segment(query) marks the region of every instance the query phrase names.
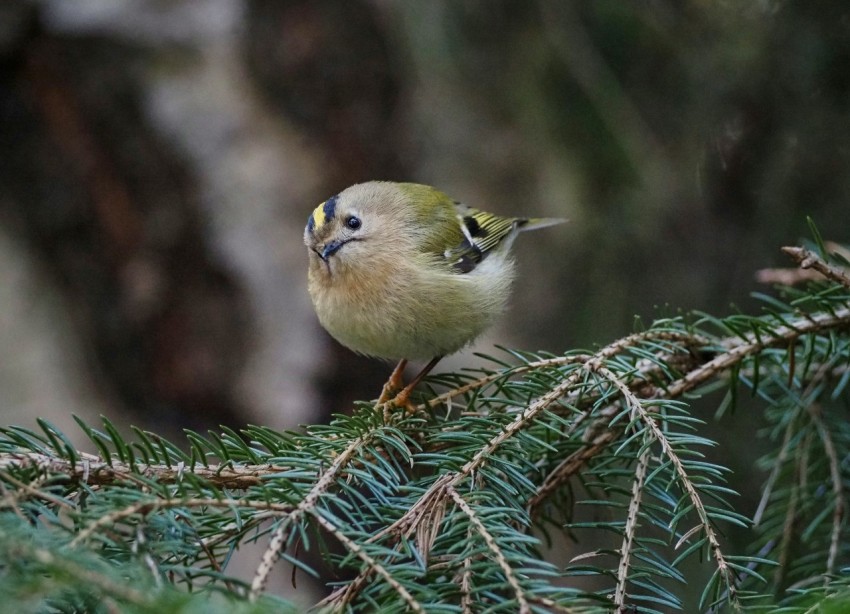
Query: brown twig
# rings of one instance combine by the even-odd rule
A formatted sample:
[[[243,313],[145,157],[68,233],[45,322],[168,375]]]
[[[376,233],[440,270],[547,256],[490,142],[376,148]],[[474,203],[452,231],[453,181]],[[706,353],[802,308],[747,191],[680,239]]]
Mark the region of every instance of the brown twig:
[[[117,482],[136,481],[140,478],[153,479],[162,484],[171,484],[180,483],[184,474],[190,473],[216,487],[238,490],[243,490],[261,485],[265,477],[285,471],[284,467],[269,465],[221,465],[197,466],[190,468],[180,465],[175,466],[138,463],[128,464],[110,458],[108,462],[98,456],[78,451],[79,460],[75,461],[52,457],[45,454],[20,450],[0,454],[0,470],[13,468],[17,469],[36,468],[46,474],[60,474],[73,482],[84,483],[90,486],[100,486],[109,485]]]
[[[755,276],[756,282],[763,284],[773,284],[792,287],[808,282],[822,279],[822,275],[815,271],[797,268],[766,268],[756,271]]]
[[[810,269],[816,271],[828,279],[842,285],[846,288],[850,289],[850,276],[848,276],[846,269],[834,266],[827,263],[819,256],[813,252],[805,248],[797,246],[782,247],[782,251],[792,257],[798,264],[801,269],[806,270]]]
[[[464,558],[461,575],[460,587],[461,591],[461,606],[463,614],[470,614],[474,611],[472,593],[472,562],[471,557],[468,553]],[[467,532],[467,539],[470,539],[472,535],[472,526],[470,525]]]
[[[762,283],[792,286],[826,277],[843,285],[850,288],[850,278],[845,267],[838,267],[828,264],[816,254],[805,248],[797,246],[782,247],[782,251],[792,257],[799,265],[795,268],[768,268],[757,271],[755,275],[757,282]],[[839,254],[846,258],[850,258],[850,250],[838,244],[831,242],[826,242],[826,249],[833,253]]]
[[[624,531],[623,540],[620,551],[620,559],[618,567],[617,580],[613,601],[616,608],[620,611],[626,611],[626,605],[625,601],[627,594],[626,590],[630,566],[630,561],[637,527],[640,508],[644,487],[644,481],[649,464],[650,456],[650,447],[645,445],[644,450],[638,460],[635,470],[632,486],[632,491]]]

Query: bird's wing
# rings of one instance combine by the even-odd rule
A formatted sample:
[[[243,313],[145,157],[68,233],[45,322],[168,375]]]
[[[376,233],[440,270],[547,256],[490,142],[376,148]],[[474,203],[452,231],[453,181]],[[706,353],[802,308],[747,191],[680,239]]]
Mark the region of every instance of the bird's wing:
[[[461,273],[467,273],[473,270],[484,258],[513,234],[517,227],[527,221],[522,219],[501,217],[490,213],[467,207],[459,207],[457,218],[462,236],[460,243],[446,249],[444,254],[445,258],[455,271]]]

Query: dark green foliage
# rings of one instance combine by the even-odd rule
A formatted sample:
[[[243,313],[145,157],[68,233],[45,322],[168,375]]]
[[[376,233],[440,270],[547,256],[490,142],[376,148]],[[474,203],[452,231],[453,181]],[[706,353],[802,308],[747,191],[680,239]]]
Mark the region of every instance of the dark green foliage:
[[[71,534],[56,529],[56,518],[48,514],[44,524],[38,521],[28,522],[13,513],[5,513],[0,518],[0,559],[2,566],[0,576],[0,593],[3,597],[4,611],[25,612],[70,612],[105,613],[119,611],[134,614],[159,614],[163,612],[178,614],[257,614],[261,612],[296,612],[282,602],[268,597],[252,605],[220,591],[195,595],[179,590],[166,579],[153,575],[140,556],[128,557],[125,548],[82,549],[69,546]]]
[[[1,430],[0,593],[37,611],[277,611],[282,605],[261,598],[265,580],[279,556],[302,573],[321,575],[306,562],[303,553],[316,550],[335,571],[324,606],[356,612],[561,611],[714,611],[737,610],[804,612],[821,602],[822,612],[839,611],[847,600],[849,552],[846,520],[850,431],[846,417],[850,374],[850,288],[839,269],[812,252],[800,250],[791,254],[826,280],[763,298],[764,314],[718,318],[706,314],[663,320],[600,349],[546,356],[512,351],[488,358],[493,367],[434,376],[416,414],[363,402],[325,426],[310,426],[303,432],[278,432],[258,426],[205,434],[186,432],[186,442],[168,442],[138,429],[130,442],[107,420],[99,429],[80,423],[100,456],[79,453],[55,427],[41,420],[39,433],[16,427]],[[756,511],[741,509],[726,466],[723,442],[705,436],[706,416],[697,415],[692,402],[699,397],[714,402],[717,414],[761,412],[761,436],[772,450],[763,460],[762,504]],[[253,539],[269,546],[253,580],[235,579],[227,567],[235,549]],[[743,545],[728,539],[733,531],[750,536]]]

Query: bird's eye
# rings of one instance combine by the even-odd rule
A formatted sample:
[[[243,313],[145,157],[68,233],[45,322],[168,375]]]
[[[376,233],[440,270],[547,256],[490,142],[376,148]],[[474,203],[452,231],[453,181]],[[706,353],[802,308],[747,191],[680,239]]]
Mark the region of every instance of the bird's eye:
[[[361,220],[355,216],[348,216],[345,221],[347,227],[352,230],[356,230],[360,228],[362,224]]]

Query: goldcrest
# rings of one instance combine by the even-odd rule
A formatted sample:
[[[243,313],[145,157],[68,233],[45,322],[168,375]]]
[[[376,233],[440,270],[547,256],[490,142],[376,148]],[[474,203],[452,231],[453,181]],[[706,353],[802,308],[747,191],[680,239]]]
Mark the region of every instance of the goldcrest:
[[[516,269],[509,249],[518,232],[561,223],[563,219],[502,217],[463,205],[432,187],[420,184],[373,181],[351,186],[319,205],[310,215],[303,238],[309,250],[308,289],[321,325],[340,343],[358,353],[386,359],[435,359],[462,349],[487,329],[504,310]]]

